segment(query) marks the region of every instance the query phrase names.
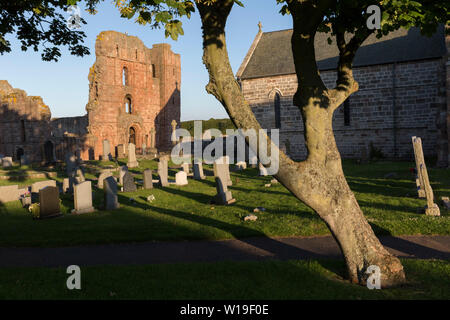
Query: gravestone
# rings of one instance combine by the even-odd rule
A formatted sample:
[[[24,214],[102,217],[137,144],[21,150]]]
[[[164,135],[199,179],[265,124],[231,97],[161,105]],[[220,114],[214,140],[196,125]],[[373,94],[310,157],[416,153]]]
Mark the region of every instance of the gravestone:
[[[56,181],[54,180],[47,180],[45,181],[41,181],[33,183],[31,187],[31,192],[33,193],[37,193],[43,188],[48,187],[46,186],[51,186],[56,187]]]
[[[95,210],[92,205],[92,188],[91,181],[84,181],[74,186],[74,208],[71,212],[75,214],[80,214],[93,212]]]
[[[138,162],[137,162],[135,150],[135,146],[133,143],[129,143],[128,148],[128,161],[127,166],[130,168],[134,168],[139,166]]]
[[[267,168],[265,167],[260,163],[259,164],[259,175],[262,176],[267,176],[268,174]]]
[[[8,168],[13,166],[13,162],[12,157],[3,157],[2,160],[2,167],[4,168]]]
[[[205,178],[204,172],[203,171],[202,162],[194,162],[193,166],[194,178],[194,179],[199,180],[204,180]]]
[[[134,181],[134,179],[130,172],[127,171],[124,175],[123,178],[123,192],[133,192],[137,191],[136,185]]]
[[[69,178],[64,178],[63,180],[63,184],[62,189],[63,193],[68,193],[70,188],[70,183]]]
[[[118,146],[117,144],[116,151],[116,158],[125,158],[126,155],[124,150],[124,146],[123,144],[119,144]]]
[[[126,165],[119,167],[119,184],[123,186],[123,176],[124,176],[127,171],[128,173],[128,167]]]
[[[215,178],[217,194],[215,197],[215,203],[221,205],[228,205],[233,203],[236,202],[236,199],[233,199],[231,192],[227,189],[227,185],[223,181],[221,177],[217,177]]]
[[[167,159],[163,158],[160,158],[158,164],[158,168],[159,184],[160,186],[165,187],[169,186],[168,177],[168,163]]]
[[[180,171],[175,175],[176,181],[176,185],[180,185],[181,186],[186,185],[188,184],[187,175],[185,171]]]
[[[422,138],[413,136],[412,139],[413,144],[416,163],[418,175],[418,179],[415,180],[419,182],[418,191],[423,189],[427,202],[425,209],[425,214],[433,216],[440,216],[440,210],[438,206],[434,202],[434,196],[433,191],[430,184],[426,166],[424,159],[422,144],[421,139]],[[421,194],[419,191],[419,198]]]
[[[145,155],[146,155],[146,151],[148,151],[146,149],[147,147],[145,143],[143,143],[142,146],[142,154]]]
[[[104,200],[105,210],[114,210],[119,208],[120,206],[118,201],[117,190],[117,183],[115,178],[111,176],[110,176],[105,179],[104,184]]]
[[[62,215],[60,211],[60,205],[59,192],[57,187],[47,186],[39,191],[40,215],[41,219],[53,217]]]
[[[110,144],[108,140],[106,139],[104,140],[103,141],[103,153],[102,160],[105,161],[112,161],[112,157],[110,148]]]
[[[12,185],[8,186],[0,186],[0,204],[19,200],[19,192],[18,185]]]
[[[97,187],[100,189],[103,189],[104,184],[104,180],[109,177],[113,175],[112,174],[110,171],[105,171],[101,173],[98,179]]]
[[[65,154],[66,172],[67,176],[70,177],[74,176],[76,168],[77,168],[77,161],[76,156],[71,152],[69,152]]]
[[[230,177],[229,166],[228,162],[225,158],[227,157],[222,157],[222,158],[215,161],[213,166],[214,168],[214,176],[217,177],[222,178],[222,182],[223,181],[228,185],[226,186],[231,186],[232,182]]]
[[[144,189],[152,189],[153,187],[152,174],[152,170],[150,169],[146,169],[145,171],[144,169],[143,175],[144,179],[143,184]]]

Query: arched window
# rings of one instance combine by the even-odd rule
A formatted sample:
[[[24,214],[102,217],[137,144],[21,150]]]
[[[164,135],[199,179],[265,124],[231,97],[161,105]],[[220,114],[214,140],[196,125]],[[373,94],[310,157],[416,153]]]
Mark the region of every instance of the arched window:
[[[132,127],[130,127],[129,132],[129,143],[134,143],[132,144],[136,145],[136,133],[134,128]]]
[[[128,71],[126,67],[123,67],[122,78],[123,86],[127,86],[128,84]]]
[[[116,55],[119,56],[119,48],[117,44],[116,47]]]
[[[132,101],[130,96],[126,96],[125,99],[125,112],[131,114],[132,112]]]
[[[279,129],[280,128],[281,128],[281,110],[280,94],[277,92],[274,97],[274,104],[275,122],[275,128]]]

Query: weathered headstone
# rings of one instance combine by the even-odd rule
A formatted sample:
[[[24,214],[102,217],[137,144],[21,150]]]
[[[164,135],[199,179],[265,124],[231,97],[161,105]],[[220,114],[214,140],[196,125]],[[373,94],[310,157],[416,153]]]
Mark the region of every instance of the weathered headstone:
[[[223,182],[222,177],[217,177],[215,178],[217,194],[215,197],[215,203],[221,205],[226,205],[234,203],[237,200],[232,197],[231,191],[228,190],[227,187],[226,183]]]
[[[139,166],[138,162],[137,162],[135,150],[135,146],[133,143],[129,143],[128,148],[128,161],[127,166],[130,168],[134,168]]]
[[[434,195],[430,184],[426,166],[424,159],[421,138],[413,136],[412,139],[413,144],[416,163],[419,183],[418,190],[424,190],[425,195],[427,202],[425,209],[425,214],[433,216],[440,216],[440,211],[438,206],[434,202]],[[421,195],[419,191],[419,198]]]
[[[58,188],[51,186],[47,186],[39,191],[40,215],[40,219],[53,217],[61,215],[60,208],[60,204],[59,193]]]
[[[2,160],[2,167],[4,168],[8,168],[13,166],[13,162],[12,157],[3,157]]]
[[[105,179],[104,184],[104,200],[105,210],[114,210],[119,208],[120,206],[118,201],[117,190],[117,183],[115,178],[111,176],[110,176]]]
[[[119,158],[125,158],[126,154],[125,153],[124,146],[123,144],[119,144],[118,146],[117,144],[116,151],[116,157]]]
[[[171,137],[172,145],[176,145],[176,131],[177,123],[175,119],[173,120],[172,120],[171,124],[172,128],[172,132]]]
[[[144,179],[143,180],[143,185],[144,189],[152,189],[153,187],[152,174],[152,170],[150,169],[146,169],[145,171],[144,169],[143,175]]]
[[[214,169],[214,176],[216,177],[220,177],[225,182],[227,186],[231,186],[232,185],[232,181],[230,176],[229,165],[228,157],[223,157],[221,158],[216,160],[213,165]]]
[[[79,166],[76,170],[75,182],[78,184],[85,181],[85,177],[83,172]]]
[[[89,213],[95,210],[92,205],[92,188],[91,181],[84,181],[74,186],[74,208],[71,213],[78,214]]]
[[[19,192],[18,185],[12,185],[8,186],[0,186],[0,204],[19,200]]]
[[[103,141],[103,153],[102,160],[105,161],[111,161],[112,159],[112,157],[110,148],[110,144],[108,140],[106,139],[104,140]]]
[[[124,176],[127,171],[128,173],[128,167],[126,165],[119,167],[119,184],[123,186],[123,176]]]
[[[77,161],[76,156],[71,152],[69,152],[65,154],[66,172],[67,176],[71,177],[74,176],[77,166]]]
[[[175,176],[176,185],[180,185],[181,186],[186,185],[188,184],[187,175],[185,171],[179,171]]]
[[[64,178],[63,181],[62,189],[63,193],[68,193],[69,191],[70,185],[69,178]]]
[[[113,175],[112,174],[110,171],[105,171],[101,173],[98,179],[97,187],[100,189],[103,189],[104,184],[104,180],[109,177]]]
[[[123,178],[123,192],[133,192],[137,191],[136,185],[133,177],[130,172],[127,171],[124,175]]]
[[[204,180],[205,178],[205,176],[203,170],[202,162],[194,162],[193,166],[194,178],[194,179],[199,180]]]
[[[169,185],[168,178],[168,163],[167,159],[163,158],[160,158],[158,164],[158,171],[159,181],[159,185],[163,187],[167,187]]]
[[[45,181],[41,181],[33,183],[31,187],[31,192],[33,193],[37,193],[42,189],[48,186],[51,186],[56,187],[56,181],[54,180],[47,180]]]

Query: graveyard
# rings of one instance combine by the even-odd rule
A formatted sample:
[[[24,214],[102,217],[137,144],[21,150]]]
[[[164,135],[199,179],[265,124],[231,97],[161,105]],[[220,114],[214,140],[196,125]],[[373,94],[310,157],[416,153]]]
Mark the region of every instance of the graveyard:
[[[261,237],[272,239],[287,237],[320,237],[330,235],[328,228],[313,211],[290,195],[289,191],[270,176],[261,176],[258,167],[229,165],[230,182],[224,184],[234,201],[227,203],[217,203],[217,182],[224,178],[213,165],[203,164],[203,179],[194,179],[193,166],[185,164],[181,166],[168,161],[162,164],[158,159],[136,161],[138,165],[121,174],[121,169],[130,162],[126,158],[115,161],[84,161],[83,166],[85,180],[74,185],[72,191],[64,182],[68,167],[62,163],[46,169],[14,165],[2,170],[1,187],[16,186],[19,190],[27,186],[51,185],[41,190],[52,189],[60,191],[60,216],[44,219],[33,219],[33,215],[19,200],[0,204],[0,248],[46,248],[157,242],[161,243],[257,239]],[[207,297],[214,299],[394,299],[441,298],[450,297],[449,289],[440,285],[441,278],[448,279],[450,266],[446,260],[432,259],[401,259],[411,282],[404,288],[369,291],[345,281],[345,264],[338,259],[316,259],[275,261],[229,261],[134,265],[83,266],[85,281],[91,285],[85,290],[74,293],[54,285],[52,280],[64,274],[65,269],[58,267],[0,267],[0,274],[9,274],[8,280],[0,285],[0,295],[9,299],[130,299],[199,299]],[[344,160],[343,166],[349,182],[376,236],[439,235],[448,236],[450,231],[450,216],[447,208],[438,201],[441,216],[426,215],[423,210],[427,200],[419,198],[415,181],[414,162],[374,161],[362,164],[354,160]],[[430,184],[437,200],[450,193],[450,172],[444,169],[428,168]],[[87,210],[78,212],[74,200],[78,187],[86,184],[92,190],[92,202],[87,204]],[[105,194],[111,193],[109,184],[118,189],[112,207],[107,207]],[[167,171],[167,183],[160,184],[158,166]],[[177,176],[186,172],[183,183],[177,184]],[[108,290],[100,283],[114,283]],[[44,286],[45,290],[37,290],[38,286]],[[149,186],[149,174],[152,182]]]

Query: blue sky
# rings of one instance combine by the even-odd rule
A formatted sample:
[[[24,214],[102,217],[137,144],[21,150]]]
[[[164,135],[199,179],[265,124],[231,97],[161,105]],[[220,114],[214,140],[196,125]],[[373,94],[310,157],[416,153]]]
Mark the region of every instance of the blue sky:
[[[224,118],[228,117],[220,103],[212,96],[206,93],[204,88],[208,81],[208,74],[202,62],[202,52],[201,25],[199,16],[196,12],[190,19],[183,19],[183,26],[185,34],[176,41],[164,37],[164,30],[139,25],[132,20],[120,18],[118,11],[110,1],[105,1],[98,7],[99,11],[96,15],[90,15],[82,9],[82,17],[87,21],[87,25],[82,25],[82,29],[86,34],[85,45],[91,49],[91,55],[83,57],[71,56],[66,50],[62,49],[62,56],[58,62],[42,62],[40,53],[29,50],[25,52],[21,51],[19,43],[12,35],[8,37],[13,46],[11,53],[0,56],[0,79],[8,80],[13,87],[23,89],[30,95],[42,96],[46,104],[50,106],[53,117],[79,116],[86,114],[85,107],[88,100],[88,71],[95,60],[95,52],[94,48],[96,36],[102,31],[113,30],[137,36],[143,41],[146,46],[151,48],[153,44],[162,42],[171,44],[173,52],[181,54],[181,71],[182,75],[181,98],[181,120],[205,120],[211,118]],[[263,27],[263,31],[271,31],[292,28],[291,17],[278,14],[280,7],[275,0],[245,0],[245,9],[235,5],[227,22],[227,43],[231,65],[235,75],[258,30],[257,24],[261,20]]]

